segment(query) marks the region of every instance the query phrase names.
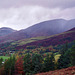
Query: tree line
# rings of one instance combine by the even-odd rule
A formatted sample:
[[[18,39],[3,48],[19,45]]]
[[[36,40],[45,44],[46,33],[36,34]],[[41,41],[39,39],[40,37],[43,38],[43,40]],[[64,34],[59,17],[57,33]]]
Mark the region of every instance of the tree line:
[[[54,52],[53,54],[53,51],[51,55],[47,54],[45,58],[40,54],[35,53],[33,54],[28,53],[21,57],[21,56],[16,59],[16,57],[15,56],[11,56],[3,65],[1,65],[2,68],[0,70],[1,70],[0,75],[12,75],[23,74],[21,75],[31,74],[32,75],[37,73],[44,72],[52,71],[56,69],[60,69],[65,68],[72,66],[75,66],[75,60],[74,62],[75,58],[75,45],[73,46],[71,47],[73,48],[68,49],[68,44],[67,44],[63,46],[62,51],[61,49],[59,53],[61,54],[60,58],[59,58],[57,63],[55,63]],[[2,59],[0,59],[0,62],[2,62]]]

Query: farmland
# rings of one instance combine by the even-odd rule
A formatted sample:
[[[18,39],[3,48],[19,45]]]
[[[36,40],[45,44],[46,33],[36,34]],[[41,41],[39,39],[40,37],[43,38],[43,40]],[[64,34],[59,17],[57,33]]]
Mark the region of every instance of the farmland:
[[[3,62],[4,61],[10,57],[7,56],[0,56],[0,59],[3,58]]]

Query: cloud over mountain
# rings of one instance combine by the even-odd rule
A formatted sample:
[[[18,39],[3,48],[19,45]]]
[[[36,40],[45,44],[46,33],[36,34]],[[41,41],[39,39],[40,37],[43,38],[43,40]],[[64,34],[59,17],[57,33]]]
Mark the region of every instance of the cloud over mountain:
[[[63,0],[39,0],[41,1],[37,0],[0,0],[0,27],[11,27],[11,28],[19,30],[22,29],[26,28],[37,23],[47,20],[55,19],[60,18],[67,19],[71,19],[75,18],[75,13],[74,15],[75,9],[75,0],[65,0],[67,1]]]

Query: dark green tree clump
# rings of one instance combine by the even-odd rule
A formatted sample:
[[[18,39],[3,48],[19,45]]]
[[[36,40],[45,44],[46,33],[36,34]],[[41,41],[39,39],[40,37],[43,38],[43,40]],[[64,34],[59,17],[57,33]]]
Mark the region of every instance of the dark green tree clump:
[[[55,65],[55,61],[53,53],[52,52],[51,57],[48,53],[44,61],[44,71],[46,72],[52,70],[54,70]]]
[[[24,60],[23,67],[24,65],[24,72],[27,73],[31,73],[31,63],[32,65],[31,60],[31,55],[29,53],[25,55]]]
[[[4,64],[4,71],[5,75],[11,75],[15,74],[15,60],[16,62],[15,56],[13,56],[9,58]]]
[[[32,72],[35,73],[42,72],[43,68],[43,57],[39,54],[33,54],[32,57]]]
[[[47,54],[46,58],[44,59],[46,60],[44,60],[42,55],[40,54],[32,54],[32,56],[28,53],[29,54],[25,55],[24,60],[24,64],[23,62],[24,68],[24,72],[27,74],[33,74],[37,73],[44,72],[52,70],[54,70],[54,64],[55,66],[54,61],[55,63],[53,52],[51,56]]]
[[[71,66],[75,66],[75,45],[72,46],[72,48],[68,48],[68,44],[66,42],[65,47],[64,45],[61,51],[61,55],[59,60],[58,61],[58,69],[66,68]]]
[[[73,45],[71,49],[70,57],[71,56],[70,58],[71,60],[71,65],[74,66],[75,66],[75,45]]]
[[[58,69],[66,68],[69,67],[70,63],[70,50],[68,48],[68,44],[66,43],[63,47],[61,51],[61,55],[59,60],[58,61]]]
[[[0,68],[2,66],[3,58],[1,58],[0,61]]]

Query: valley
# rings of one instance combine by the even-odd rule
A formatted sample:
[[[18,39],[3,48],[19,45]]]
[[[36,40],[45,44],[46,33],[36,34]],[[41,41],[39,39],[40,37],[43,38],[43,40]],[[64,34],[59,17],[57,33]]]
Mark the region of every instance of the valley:
[[[0,29],[2,30],[0,34],[1,35],[0,40],[0,75],[24,75],[28,74],[35,75],[45,75],[50,74],[48,75],[53,75],[53,71],[55,75],[57,75],[57,71],[59,71],[60,74],[65,72],[66,73],[64,75],[67,73],[69,74],[70,75],[70,71],[69,73],[68,72],[70,66],[74,71],[75,61],[74,63],[75,57],[75,27],[74,23],[73,23],[75,20],[68,21],[60,19],[56,19],[58,20],[53,20],[40,23],[32,26],[26,29],[18,31],[8,28],[4,28]],[[70,25],[66,27],[65,26],[66,24],[70,24],[71,23],[73,24],[70,28]],[[56,23],[56,27],[54,28],[52,27],[51,29],[51,24],[53,27]],[[9,33],[5,32],[6,29]],[[66,72],[64,68],[66,68],[67,72]],[[58,29],[59,25],[61,25],[60,28],[59,27]],[[61,27],[63,24],[63,28]],[[73,71],[73,75],[75,74]],[[45,72],[47,73],[42,73]]]

